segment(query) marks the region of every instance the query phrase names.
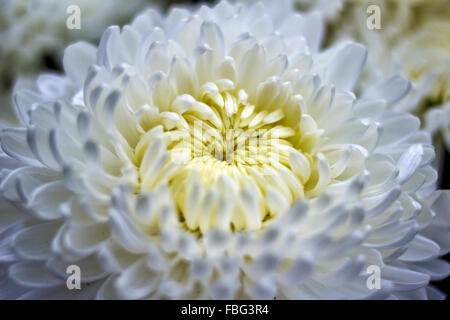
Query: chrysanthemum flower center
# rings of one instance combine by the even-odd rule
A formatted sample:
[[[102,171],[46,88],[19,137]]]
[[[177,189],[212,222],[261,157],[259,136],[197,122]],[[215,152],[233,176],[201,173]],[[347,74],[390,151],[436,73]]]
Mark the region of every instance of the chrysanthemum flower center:
[[[265,221],[284,211],[295,201],[304,196],[305,188],[314,177],[315,162],[309,152],[300,150],[298,146],[302,140],[301,131],[293,127],[286,112],[289,108],[260,108],[249,102],[247,93],[241,89],[235,89],[232,83],[224,80],[218,83],[208,83],[203,86],[201,95],[195,98],[186,94],[180,95],[173,101],[169,112],[159,113],[160,124],[147,132],[136,147],[136,153],[141,162],[140,173],[143,189],[152,189],[160,179],[166,178],[169,185],[181,219],[188,229],[203,233],[211,229],[240,230],[252,230],[260,228]],[[165,147],[167,152],[158,166],[149,165],[144,154],[148,148],[153,148],[155,160],[160,149]]]

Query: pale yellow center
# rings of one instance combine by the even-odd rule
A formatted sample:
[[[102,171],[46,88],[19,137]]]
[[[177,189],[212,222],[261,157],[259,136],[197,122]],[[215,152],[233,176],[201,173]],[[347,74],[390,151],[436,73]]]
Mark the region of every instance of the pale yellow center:
[[[135,151],[141,166],[141,180],[143,189],[153,189],[156,182],[166,177],[181,220],[189,230],[202,233],[212,229],[239,230],[253,230],[261,228],[264,222],[284,211],[295,201],[304,196],[305,187],[315,179],[314,161],[308,152],[299,150],[298,146],[302,140],[299,129],[291,127],[285,107],[273,110],[259,109],[247,101],[247,96],[244,90],[232,90],[213,92],[205,92],[185,110],[174,102],[171,112],[160,113],[160,128],[153,128],[142,138]],[[148,148],[155,148],[155,138],[163,134],[167,153],[160,166],[148,166],[144,155]],[[158,172],[150,172],[153,168],[159,168]]]

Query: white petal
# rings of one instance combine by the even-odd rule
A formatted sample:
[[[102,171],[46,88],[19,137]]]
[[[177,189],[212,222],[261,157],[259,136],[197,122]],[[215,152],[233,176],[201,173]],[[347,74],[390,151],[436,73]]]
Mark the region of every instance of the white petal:
[[[30,207],[35,211],[36,215],[42,219],[54,219],[58,218],[62,216],[61,207],[65,202],[69,201],[72,194],[65,186],[62,181],[55,181],[41,186],[36,189],[31,196]]]
[[[65,281],[54,276],[50,274],[43,263],[39,263],[29,262],[24,261],[15,264],[10,267],[9,271],[9,275],[19,284],[25,287],[36,288],[41,288],[52,287],[60,285],[64,283]]]
[[[439,247],[436,243],[431,240],[417,234],[414,239],[408,244],[408,249],[403,255],[399,257],[400,260],[405,261],[420,261],[432,258],[439,254]]]
[[[328,67],[325,72],[325,81],[335,85],[336,89],[341,90],[350,90],[353,88],[361,73],[365,64],[367,57],[367,51],[365,47],[359,44],[352,43],[343,47],[335,56]]]
[[[405,113],[397,113],[395,114],[385,115],[385,118],[382,123],[382,133],[380,141],[380,146],[393,144],[398,143],[405,140],[410,137],[419,129],[420,125],[420,120],[412,115]]]
[[[421,162],[422,157],[423,153],[423,149],[421,145],[417,144],[410,147],[400,158],[397,163],[397,167],[399,168],[399,172],[398,179],[400,184],[404,183],[415,173]]]
[[[392,266],[385,266],[382,270],[383,278],[393,281],[394,289],[399,290],[413,290],[424,286],[428,284],[430,277],[426,274],[413,271]]]
[[[387,104],[394,103],[404,97],[410,89],[411,84],[404,76],[396,75],[392,77],[371,88],[364,93],[363,98],[381,99],[379,98],[385,99]]]
[[[64,53],[63,64],[64,70],[70,79],[72,79],[78,88],[81,88],[84,80],[86,79],[88,69],[90,65],[96,63],[96,47],[88,43],[84,42],[78,42],[71,45],[66,48]]]
[[[156,286],[159,280],[160,274],[157,273],[147,268],[146,264],[145,259],[141,259],[120,274],[120,275],[115,282],[115,287],[121,298],[126,299],[139,299],[144,297],[149,294],[156,289]]]
[[[22,256],[28,259],[39,259],[37,260],[45,259],[49,257],[51,253],[51,243],[58,229],[62,224],[59,222],[50,222],[48,223],[41,223],[31,227],[23,229],[17,235],[14,240],[14,247],[17,252]]]

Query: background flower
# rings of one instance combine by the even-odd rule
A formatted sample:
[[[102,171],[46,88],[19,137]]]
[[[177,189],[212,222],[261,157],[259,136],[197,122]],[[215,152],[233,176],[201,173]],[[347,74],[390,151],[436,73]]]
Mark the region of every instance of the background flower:
[[[64,48],[70,43],[80,39],[91,41],[97,41],[106,27],[112,24],[122,24],[126,22],[141,9],[150,3],[144,0],[122,1],[111,0],[103,1],[67,0],[5,0],[0,3],[0,72],[2,76],[0,84],[0,112],[3,120],[14,121],[15,117],[11,111],[11,94],[12,86],[19,76],[32,76],[44,69],[53,68],[58,68]],[[72,4],[80,7],[81,19],[81,29],[70,29],[65,25],[70,13],[66,11]]]
[[[397,104],[397,108],[409,110],[420,116],[426,129],[433,133],[441,129],[448,147],[449,117],[447,104],[449,100],[450,76],[449,70],[450,58],[450,49],[448,45],[450,34],[450,24],[448,20],[450,7],[448,1],[444,0],[430,1],[414,0],[408,1],[392,1],[388,0],[370,1],[357,1],[349,0],[344,2],[344,9],[340,11],[339,18],[332,21],[329,26],[330,34],[329,42],[332,43],[339,39],[351,38],[361,42],[368,47],[369,52],[368,65],[363,75],[359,90],[362,91],[374,81],[399,73],[405,74],[413,83],[413,89],[403,103]],[[366,25],[369,14],[365,11],[371,5],[377,5],[380,9],[381,30],[369,30]]]

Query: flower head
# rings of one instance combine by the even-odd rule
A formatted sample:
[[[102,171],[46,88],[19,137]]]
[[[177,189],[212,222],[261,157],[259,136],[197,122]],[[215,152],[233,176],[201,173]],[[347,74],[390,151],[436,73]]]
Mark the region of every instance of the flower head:
[[[388,112],[386,106],[395,103],[408,91],[408,81],[403,81],[404,91],[396,92],[379,84],[359,100],[351,91],[364,65],[367,53],[363,46],[348,41],[321,53],[319,49],[323,26],[320,13],[294,14],[287,1],[268,10],[261,2],[248,7],[221,2],[213,8],[202,6],[196,11],[174,8],[166,17],[148,10],[122,29],[112,26],[105,31],[98,48],[84,43],[71,44],[64,53],[65,76],[40,76],[35,90],[18,88],[14,101],[23,126],[2,130],[2,195],[24,214],[4,229],[9,249],[9,277],[24,287],[36,288],[21,296],[28,298],[66,294],[64,272],[67,265],[79,265],[88,288],[80,293],[82,297],[113,298],[290,298],[310,298],[425,297],[435,291],[425,288],[430,280],[448,275],[449,265],[435,258],[447,251],[449,220],[442,208],[449,200],[447,192],[433,192],[436,174],[429,164],[435,154],[428,134],[419,130],[420,121],[408,113]],[[373,292],[367,284],[367,268],[370,264],[381,268],[382,288]]]

